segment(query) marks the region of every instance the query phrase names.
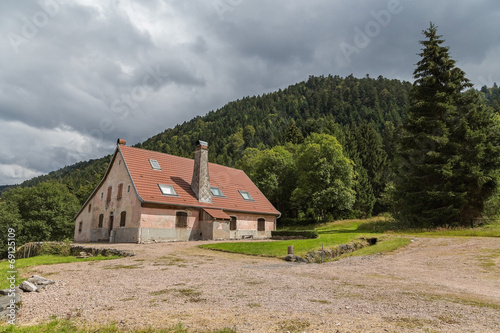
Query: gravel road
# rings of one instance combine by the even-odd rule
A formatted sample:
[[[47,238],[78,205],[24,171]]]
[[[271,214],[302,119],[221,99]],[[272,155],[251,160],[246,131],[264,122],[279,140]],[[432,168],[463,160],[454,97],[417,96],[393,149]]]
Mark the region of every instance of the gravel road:
[[[242,332],[500,332],[500,238],[418,238],[406,247],[390,254],[348,258],[343,260],[322,264],[289,263],[278,259],[247,256],[212,251],[198,248],[203,242],[191,242],[144,244],[113,244],[114,248],[131,250],[137,253],[135,257],[106,261],[63,264],[35,267],[31,272],[57,281],[41,293],[23,294],[23,308],[18,317],[18,324],[30,324],[49,320],[54,315],[90,325],[114,322],[121,328],[158,327],[181,323],[194,330],[230,327]],[[110,247],[107,243],[94,246],[99,247]]]

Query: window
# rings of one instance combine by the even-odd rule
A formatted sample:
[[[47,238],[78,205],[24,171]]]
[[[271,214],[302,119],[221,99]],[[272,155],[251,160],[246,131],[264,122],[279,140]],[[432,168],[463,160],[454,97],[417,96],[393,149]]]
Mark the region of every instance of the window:
[[[100,214],[99,217],[98,228],[102,228],[103,226],[104,214]]]
[[[259,231],[265,231],[265,220],[264,218],[260,218],[256,221],[258,222],[257,229]]]
[[[249,193],[250,192],[244,191],[239,190],[240,195],[242,196],[244,200],[250,201],[254,201],[254,200]]]
[[[81,233],[82,231],[83,221],[80,221],[79,224],[78,233]]]
[[[126,221],[126,211],[122,211],[121,213],[120,220],[120,227],[125,227]]]
[[[101,201],[103,198],[103,192],[101,192]]]
[[[175,190],[172,185],[158,184],[159,187],[162,193],[162,194],[166,195],[177,196],[177,194]]]
[[[225,197],[221,190],[219,189],[221,188],[215,187],[211,187],[210,189],[213,196],[220,197]]]
[[[117,199],[121,199],[122,197],[123,188],[123,184],[119,184],[118,187]]]
[[[149,159],[149,161],[151,165],[151,167],[155,170],[162,170],[160,165],[159,164],[157,160]]]
[[[237,218],[235,216],[231,216],[230,225],[230,230],[237,230]]]
[[[177,212],[176,215],[176,227],[181,228],[186,228],[187,226],[187,218],[188,214],[185,212]]]
[[[130,193],[131,185],[128,185],[127,189],[127,193]]]
[[[108,202],[111,201],[112,187],[113,186],[109,186],[107,192],[107,197],[106,201]]]
[[[89,204],[88,208],[88,212],[91,212],[91,204]]]

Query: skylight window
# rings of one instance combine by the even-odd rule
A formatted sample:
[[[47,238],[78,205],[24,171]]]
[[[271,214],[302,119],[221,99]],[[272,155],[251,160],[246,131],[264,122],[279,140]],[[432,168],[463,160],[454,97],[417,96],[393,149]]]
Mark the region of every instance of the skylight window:
[[[178,195],[172,185],[158,184],[159,187],[163,195],[167,195],[176,196]]]
[[[244,191],[239,190],[240,195],[242,196],[244,200],[250,201],[254,201],[254,200],[249,193],[250,192]]]
[[[160,165],[159,164],[157,160],[149,159],[149,161],[151,165],[154,170],[162,170]]]
[[[215,187],[211,187],[210,189],[213,196],[220,197],[225,197],[221,190],[219,189],[221,188]]]

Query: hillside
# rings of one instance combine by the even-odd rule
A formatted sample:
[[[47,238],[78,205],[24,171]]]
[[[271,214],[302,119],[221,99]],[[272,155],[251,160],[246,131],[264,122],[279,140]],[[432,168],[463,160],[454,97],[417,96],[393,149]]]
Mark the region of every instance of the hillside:
[[[349,157],[358,165],[357,174],[367,176],[376,198],[380,195],[391,173],[389,166],[393,156],[395,135],[409,105],[409,93],[412,83],[384,78],[356,78],[351,75],[345,78],[330,75],[317,77],[310,76],[308,80],[292,85],[285,89],[259,96],[247,97],[231,102],[216,111],[210,111],[204,116],[199,116],[153,136],[144,142],[136,145],[142,148],[192,158],[194,142],[199,139],[208,140],[211,152],[209,160],[224,165],[238,167],[237,163],[242,157],[247,148],[267,149],[290,142],[288,132],[298,129],[299,136],[306,137],[311,133],[324,133],[336,136]],[[33,186],[43,181],[54,179],[64,184],[83,202],[99,182],[107,167],[110,155],[102,158],[74,164],[24,182],[20,186]],[[491,106],[498,107],[500,97],[500,90],[496,85],[492,88],[483,87],[481,91]]]

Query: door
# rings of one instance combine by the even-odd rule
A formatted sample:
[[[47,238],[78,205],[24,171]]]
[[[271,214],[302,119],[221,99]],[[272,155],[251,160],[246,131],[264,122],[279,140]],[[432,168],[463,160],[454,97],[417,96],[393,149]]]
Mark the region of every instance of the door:
[[[109,217],[109,229],[108,238],[112,236],[111,235],[113,228],[114,219],[114,215],[112,212]]]

